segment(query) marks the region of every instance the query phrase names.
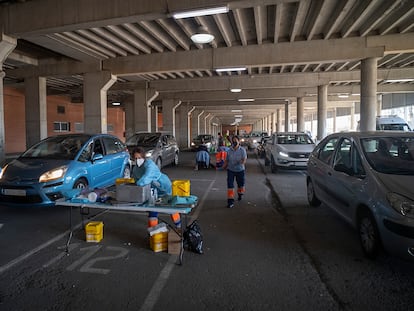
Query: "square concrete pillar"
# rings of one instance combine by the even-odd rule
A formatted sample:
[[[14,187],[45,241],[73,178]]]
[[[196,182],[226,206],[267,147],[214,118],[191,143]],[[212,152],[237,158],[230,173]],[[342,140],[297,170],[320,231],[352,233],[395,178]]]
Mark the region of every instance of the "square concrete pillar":
[[[106,70],[101,72],[89,73],[84,74],[84,86],[83,90],[84,102],[84,133],[107,133],[107,91],[116,81],[116,77]]]
[[[26,135],[26,147],[29,147],[47,137],[47,105],[46,82],[46,78],[42,77],[31,77],[25,79],[25,113]]]

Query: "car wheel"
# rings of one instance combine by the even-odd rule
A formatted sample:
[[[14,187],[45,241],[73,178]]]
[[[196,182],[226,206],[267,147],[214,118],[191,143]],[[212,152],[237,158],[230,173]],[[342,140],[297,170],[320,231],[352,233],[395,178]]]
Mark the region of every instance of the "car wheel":
[[[156,164],[160,170],[162,167],[162,162],[161,158],[157,158],[156,163]]]
[[[375,259],[377,257],[381,247],[381,243],[379,234],[375,220],[370,211],[364,210],[358,215],[358,230],[360,243],[365,256],[371,259]]]
[[[129,166],[127,165],[124,169],[123,174],[123,178],[129,178],[131,174],[131,171]]]
[[[88,183],[86,179],[85,178],[81,178],[77,180],[74,184],[73,189],[80,189],[80,190],[84,189],[88,187]]]
[[[273,157],[271,157],[270,166],[271,164],[271,172],[273,173],[277,173],[278,169],[278,168]]]
[[[308,179],[307,184],[307,197],[309,205],[315,207],[320,205],[321,203],[321,202],[317,197],[315,193],[315,191],[313,183],[311,179]]]
[[[178,153],[175,153],[173,163],[174,166],[177,166],[179,163],[179,158]]]

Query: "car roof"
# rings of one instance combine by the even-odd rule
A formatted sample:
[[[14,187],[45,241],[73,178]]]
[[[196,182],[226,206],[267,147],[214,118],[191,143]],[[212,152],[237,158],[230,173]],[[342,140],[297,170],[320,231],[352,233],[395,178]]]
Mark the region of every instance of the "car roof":
[[[383,130],[381,131],[372,131],[356,132],[358,131],[350,132],[341,132],[335,133],[328,135],[328,137],[339,136],[358,138],[377,137],[385,137],[383,136],[392,137],[398,137],[405,136],[414,137],[414,132],[404,131],[389,131]]]

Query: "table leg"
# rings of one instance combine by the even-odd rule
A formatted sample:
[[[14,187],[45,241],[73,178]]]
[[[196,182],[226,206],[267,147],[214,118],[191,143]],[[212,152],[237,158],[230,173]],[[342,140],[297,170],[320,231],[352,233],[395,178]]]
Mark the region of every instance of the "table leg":
[[[69,244],[70,246],[71,239],[73,235],[73,231],[72,214],[72,208],[74,207],[70,206],[70,217],[69,215],[70,221],[70,231],[68,239],[66,245],[66,253],[70,254],[69,253]]]

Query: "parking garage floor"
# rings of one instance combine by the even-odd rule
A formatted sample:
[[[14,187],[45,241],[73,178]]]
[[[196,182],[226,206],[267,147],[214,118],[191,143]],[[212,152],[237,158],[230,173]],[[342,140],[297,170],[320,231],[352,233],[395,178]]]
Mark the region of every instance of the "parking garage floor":
[[[202,255],[186,251],[182,265],[177,265],[177,256],[166,253],[155,253],[150,250],[146,230],[147,214],[130,214],[119,212],[109,212],[97,215],[94,220],[104,221],[104,239],[99,244],[85,243],[85,232],[77,229],[71,243],[69,256],[65,251],[69,222],[69,208],[27,209],[0,207],[0,310],[269,310],[413,310],[414,271],[414,264],[383,254],[375,261],[365,259],[359,247],[356,232],[324,206],[310,209],[306,200],[305,171],[282,171],[272,175],[253,151],[248,153],[246,195],[233,209],[226,208],[226,172],[213,169],[194,171],[195,152],[182,152],[179,167],[167,167],[162,170],[172,179],[190,179],[191,193],[199,197],[199,204],[186,222],[198,219],[204,238]],[[74,223],[81,228],[81,217],[75,212]]]

